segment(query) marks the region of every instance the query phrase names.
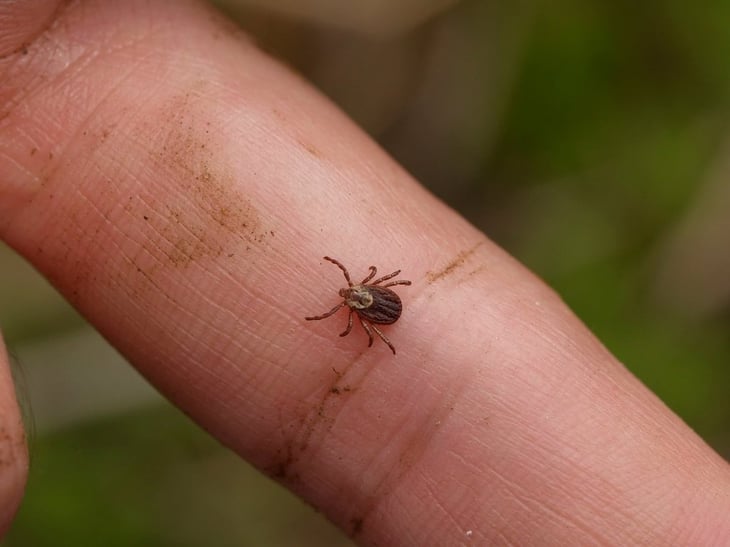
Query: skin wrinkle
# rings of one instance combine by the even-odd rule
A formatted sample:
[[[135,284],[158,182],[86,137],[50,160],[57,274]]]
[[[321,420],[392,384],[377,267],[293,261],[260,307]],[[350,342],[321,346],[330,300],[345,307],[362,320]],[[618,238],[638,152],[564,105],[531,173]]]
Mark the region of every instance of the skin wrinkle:
[[[322,403],[308,412],[308,417],[302,420],[302,424],[287,443],[288,448],[286,452],[288,456],[282,472],[288,476],[292,474],[290,468],[300,460],[301,456],[306,450],[310,461],[314,461],[320,450],[327,443],[321,442],[312,443],[312,439],[318,430],[323,433],[330,433],[335,424],[336,418],[342,414],[346,407],[346,403],[353,399],[349,397],[345,400],[332,399],[333,395],[330,388],[325,395]],[[361,351],[345,372],[339,373],[337,377],[337,382],[341,382],[346,376],[348,370],[365,370],[358,379],[351,379],[349,383],[352,392],[356,392],[375,367],[354,367],[365,357],[365,352]],[[330,400],[339,401],[339,411],[333,419],[323,416],[325,403]],[[344,490],[342,485],[336,492],[337,498],[342,498]],[[294,449],[297,444],[300,448],[300,452],[295,454]],[[298,477],[300,473],[295,471],[294,474]],[[321,434],[319,438],[325,438]]]
[[[503,534],[499,534],[499,541],[496,543],[501,546],[503,545],[507,547],[521,547],[520,545],[514,542]]]
[[[450,450],[448,453],[455,459],[462,462],[464,465],[473,469],[475,473],[483,472],[488,469],[490,473],[498,476],[504,478],[502,474],[498,472],[495,466],[491,465],[487,462],[483,462],[481,466],[474,465],[462,456],[460,453]],[[516,502],[527,507],[528,505],[524,504],[516,493],[513,493],[512,496]],[[474,528],[477,528],[476,523]]]
[[[226,365],[226,368],[233,368],[237,370],[239,374],[246,374],[247,382],[256,381],[260,376],[264,376],[267,368],[262,366],[257,368],[245,367],[241,367],[239,363],[247,361],[244,356],[249,355],[253,355],[250,350],[236,339],[226,334],[224,329],[219,328],[218,324],[240,323],[240,320],[233,310],[216,304],[213,300],[208,297],[205,291],[198,291],[206,309],[211,308],[220,310],[228,319],[223,318],[219,315],[213,313],[213,317],[217,317],[220,319],[216,323],[206,322],[204,326],[222,335],[222,344],[226,347],[231,347],[235,348],[235,354],[237,358],[234,360],[226,354],[221,352],[218,356],[221,360],[221,363]],[[207,333],[201,335],[201,333],[194,333],[191,339],[206,339],[211,336]],[[194,324],[195,313],[191,311],[189,324]],[[263,338],[259,338],[269,346],[268,339]],[[187,321],[182,323],[181,327],[189,322]],[[249,299],[255,300],[256,296]],[[274,364],[273,360],[268,363]],[[212,349],[214,346],[207,346]]]
[[[610,506],[603,501],[608,491],[617,489],[609,482],[605,480],[601,482],[605,489],[598,488],[594,489],[593,496],[588,493],[581,497],[581,504],[592,509],[591,516],[601,516],[600,520],[615,520],[618,515],[628,526],[623,530],[628,540],[632,535],[630,531],[630,524],[637,515],[619,507]],[[561,506],[556,504],[552,506],[541,503],[539,499],[535,499],[536,504],[544,511],[567,523],[573,523],[586,534],[596,527],[592,521],[584,522],[574,516],[576,512],[572,510],[560,510]],[[562,499],[570,499],[571,492],[556,480],[553,488],[562,494]],[[658,524],[654,518],[647,518],[647,520],[653,520]],[[645,518],[651,516],[644,514]],[[631,541],[636,541],[635,536]],[[590,474],[585,474],[590,478]]]
[[[559,455],[542,447],[536,447],[537,452],[531,457],[535,474],[543,467],[547,467],[553,473],[558,472],[566,478],[580,478],[580,474],[585,477],[584,485],[590,485],[600,478],[592,470],[581,465],[581,461],[563,460]],[[600,484],[595,486],[595,491],[599,496],[598,500],[585,495],[581,502],[583,506],[593,507],[596,512],[600,513],[602,507],[606,507],[605,503],[598,501],[604,497],[610,498],[614,495],[622,494],[609,480],[603,479]],[[566,494],[562,499],[571,499],[570,490],[564,490],[564,484],[557,478],[552,484],[554,491]],[[626,521],[630,523],[632,515],[629,510],[623,512],[621,508],[611,508],[611,515],[614,520],[618,513],[626,517]],[[554,460],[565,465],[554,465],[549,462]],[[570,461],[570,466],[566,465]]]
[[[178,305],[174,299],[169,299],[170,303],[177,309],[176,313],[171,314],[171,316],[178,317],[182,315],[188,315],[189,320],[178,321],[177,331],[185,334],[191,332],[186,329],[187,324],[195,324],[194,320],[196,316],[192,310],[189,314],[186,307]],[[207,306],[216,306],[215,302],[207,298],[204,290],[197,293],[203,298]],[[176,344],[184,344],[184,340],[188,338],[193,341],[200,338],[192,335],[187,337],[182,336]],[[157,288],[154,292],[170,298],[162,286],[156,286]],[[239,344],[235,344],[239,354],[245,349]],[[163,324],[159,324],[158,332],[164,332]],[[127,257],[131,264],[136,264],[134,259]],[[235,315],[229,310],[225,310],[231,314],[231,318],[235,319]],[[147,281],[155,285],[151,278],[147,277]],[[119,256],[124,257],[124,253],[120,250]],[[228,342],[235,343],[232,339]],[[191,347],[186,351],[192,351]],[[225,308],[219,307],[222,311]],[[197,290],[194,286],[192,290]]]
[[[308,454],[310,461],[314,459],[321,446],[327,444],[323,442],[311,443],[314,437],[324,438],[325,434],[330,432],[336,421],[336,417],[345,409],[348,398],[336,397],[331,388],[332,383],[323,394],[320,389],[302,397],[299,401],[306,401],[312,399],[320,399],[320,404],[305,406],[305,416],[301,418],[301,426],[294,431],[289,437],[285,437],[287,460],[287,465],[276,464],[276,467],[280,469],[279,474],[286,478],[289,474],[290,469],[300,460],[304,453],[314,451],[314,454]],[[365,354],[362,350],[342,373],[338,374],[335,384],[343,379],[349,369],[360,363]],[[328,401],[334,401],[340,405],[335,417],[325,416],[325,411]],[[368,372],[356,380],[350,380],[353,392],[361,387],[362,383],[374,366],[364,368]],[[337,404],[328,406],[337,408]],[[297,422],[289,420],[289,424]],[[282,432],[285,427],[279,427]]]
[[[58,236],[60,244],[63,248],[62,255],[57,255],[56,259],[61,259],[59,266],[65,266],[70,274],[77,280],[81,279],[85,281],[90,277],[86,269],[82,272],[79,266],[82,264],[82,259],[89,255],[87,251],[90,248],[89,241],[99,233],[99,227],[103,221],[91,226],[92,229],[87,232],[84,228],[78,217],[72,212],[68,217],[68,227],[63,230]],[[84,195],[76,189],[74,192],[80,199],[86,199]],[[70,260],[74,260],[73,264],[68,263]],[[75,241],[74,246],[69,241]],[[71,258],[73,256],[77,257],[75,259]],[[80,235],[82,237],[73,237]],[[68,287],[73,289],[73,286]]]
[[[364,498],[357,503],[360,508],[358,513],[360,521],[367,523],[368,517],[384,504],[385,500],[400,488],[407,478],[414,470],[418,469],[419,463],[429,449],[444,422],[454,413],[454,406],[469,383],[471,379],[469,375],[464,375],[462,380],[454,385],[452,389],[444,393],[434,404],[433,411],[422,414],[419,425],[415,426],[411,424],[411,416],[405,415],[400,423],[400,427],[393,427],[391,435],[380,441],[381,446],[402,445],[397,456],[385,469],[380,478],[376,480],[374,487],[368,488],[369,493],[363,492]],[[404,435],[408,438],[401,443],[393,443],[393,439],[400,439],[404,437],[403,424],[410,424],[412,433]],[[378,465],[374,459],[371,463],[375,469],[383,468],[382,464]],[[362,476],[367,477],[369,466],[365,466],[362,471]]]
[[[517,429],[518,432],[520,429],[519,427],[515,429]],[[538,457],[538,459],[539,459],[539,458]]]
[[[499,489],[500,499],[503,500],[499,504],[495,504],[495,511],[504,525],[499,530],[517,530],[523,527],[526,524],[513,517],[514,509],[509,502],[513,502],[518,508],[522,509],[521,514],[528,514],[530,507],[523,499],[510,490],[510,484],[505,478],[498,474],[494,476],[498,482],[503,482],[503,488]],[[530,515],[531,525],[543,515]],[[524,538],[529,544],[530,536]],[[513,531],[509,535],[517,535]]]
[[[45,173],[43,180],[50,181],[64,163],[61,158],[73,157],[66,148],[70,146],[76,147],[79,143],[84,141],[80,139],[94,115],[101,107],[105,105],[104,100],[117,90],[118,86],[108,83],[108,88],[102,96],[100,100],[96,100],[91,111],[85,113],[85,118],[74,125],[76,131],[67,135],[65,139],[66,145],[62,145],[57,142],[55,152],[56,162],[48,162],[56,167]],[[80,75],[87,70],[100,53],[86,50],[86,55],[77,57],[67,64],[58,72],[54,74],[46,74],[44,80],[40,83],[47,87],[49,81],[53,80],[55,86],[61,88],[58,93],[63,96],[62,91],[69,82],[75,84],[79,79],[84,80]],[[61,133],[65,133],[69,125],[59,127]],[[48,90],[44,87],[42,91],[46,94]],[[76,100],[83,100],[78,96]],[[83,63],[79,59],[84,59]]]
[[[199,369],[187,366],[183,363],[175,363],[175,374],[180,376],[181,372],[193,371],[186,376],[190,379],[185,383],[200,391],[202,387],[203,400],[209,400],[212,394],[223,407],[233,411],[236,407],[226,401],[232,401],[239,396],[234,386],[230,386],[232,398],[223,397],[223,392],[211,392],[208,386],[215,386],[219,388],[229,386],[228,377],[220,372],[228,367],[222,366],[207,366],[202,369],[206,377],[218,381],[201,383],[196,373]],[[237,363],[232,361],[215,346],[205,344],[202,353],[213,357],[212,361],[229,365],[235,367]],[[188,339],[197,343],[201,340],[206,340],[205,336],[196,336],[184,336],[175,342],[185,353],[192,354],[201,352],[193,346],[187,346],[184,340]],[[174,331],[186,333],[186,325],[195,323],[188,321],[180,321]],[[237,414],[233,412],[231,416]]]
[[[583,537],[591,538],[597,545],[609,543],[606,539],[602,539],[598,534],[594,533],[592,527],[586,525],[579,520],[573,517],[573,512],[568,509],[562,512],[557,509],[551,507],[532,495],[517,483],[508,479],[500,473],[496,473],[494,476],[505,488],[505,492],[511,500],[524,508],[524,513],[533,515],[533,518],[548,516],[554,525],[550,528],[558,527],[563,528],[562,524],[571,528],[577,528],[583,532]],[[540,527],[544,530],[543,534],[547,532],[544,527]],[[570,536],[564,536],[566,541]],[[535,530],[534,525],[530,528]],[[509,517],[505,520],[510,521]],[[634,544],[630,542],[626,544]]]
[[[17,25],[17,27],[12,31],[16,34],[6,36],[14,38],[14,42],[8,41],[7,46],[9,49],[4,52],[0,52],[0,62],[12,57],[18,58],[29,54],[30,48],[40,35],[44,34],[54,22],[60,11],[63,7],[63,2],[56,2],[55,8],[51,10],[46,9],[47,16],[44,19],[32,32],[26,33],[21,36],[20,31],[27,30],[26,26],[30,15],[33,21],[37,22],[39,11],[34,10],[32,14],[20,12],[14,12],[14,6],[5,6],[0,15],[0,25],[4,26]],[[42,10],[43,6],[33,6],[34,8],[38,7]],[[3,46],[7,45],[3,41]]]
[[[27,168],[24,164],[20,163],[20,158],[15,158],[10,156],[6,154],[0,149],[0,160],[10,163],[12,166],[16,167],[18,171],[22,171],[30,178],[35,176],[32,171]]]
[[[615,518],[617,514],[623,517],[626,522],[631,522],[633,514],[630,509],[625,510],[620,507],[610,507],[602,500],[612,493],[616,495],[622,493],[616,486],[607,479],[600,479],[591,469],[580,465],[580,462],[572,461],[570,472],[579,475],[578,478],[583,478],[582,483],[586,485],[586,490],[585,494],[581,499],[581,504],[592,509],[597,514],[601,514],[605,517]],[[563,494],[562,499],[570,499],[572,493],[557,479],[554,484],[554,490]],[[573,476],[567,469],[557,471],[567,479]],[[591,481],[598,481],[599,485],[593,486]],[[592,489],[594,495],[590,495],[588,488]]]
[[[441,503],[439,493],[441,489],[435,487],[434,483],[428,481],[428,477],[424,475],[425,490],[430,493],[430,499],[432,499],[434,504],[434,508],[438,510],[439,514],[443,515],[450,526],[450,529],[457,530],[457,534],[464,534],[463,524],[451,514],[452,512],[447,505]],[[429,518],[429,525],[433,528],[440,529],[441,523],[436,523],[434,518]],[[473,496],[462,496],[465,502],[467,507],[473,503]],[[481,536],[477,523],[471,530]],[[477,538],[473,537],[472,540],[476,541]],[[462,520],[469,520],[467,517]]]
[[[655,436],[666,428],[668,424],[661,422],[655,422],[655,430],[653,433],[650,431],[645,431],[644,424],[640,424],[640,426],[637,430],[634,436],[640,439],[642,435],[651,434]],[[645,481],[637,469],[638,477],[637,475],[638,482],[627,481],[629,484],[633,484],[637,488],[641,485],[645,485]],[[668,463],[673,466],[672,461],[670,457],[665,457],[662,462],[662,467],[666,468]],[[651,485],[648,485],[644,488],[649,492],[653,491]],[[680,472],[676,475],[680,478],[684,476],[681,472],[681,468],[677,470]],[[641,411],[642,405],[636,405],[640,413]],[[643,499],[639,496],[636,496],[637,499]],[[704,469],[701,465],[698,469]],[[672,522],[671,517],[667,521]],[[672,470],[667,469],[667,473]],[[630,470],[631,466],[629,465],[628,469]],[[669,448],[672,448],[670,444]],[[636,428],[635,424],[633,427]]]
[[[610,513],[606,513],[609,509],[605,504],[599,503],[599,499],[607,498],[611,499],[615,495],[625,494],[625,490],[619,491],[608,480],[604,480],[600,486],[595,488],[596,492],[599,496],[594,505],[591,497],[585,496],[582,500],[582,506],[593,507],[596,514],[603,513],[614,521],[619,513],[622,515],[626,523],[632,523],[636,513],[632,513],[632,509],[623,510],[619,507],[610,507]],[[555,467],[554,470],[560,470],[566,474],[566,478],[573,478],[576,469],[580,470],[580,462],[572,462],[570,473],[562,467]],[[597,480],[597,476],[589,470],[585,471],[588,486],[593,481]],[[549,461],[550,454],[546,453],[544,458],[539,454],[535,454],[532,459],[538,462]],[[553,484],[556,491],[563,491],[563,483],[559,480],[554,480]],[[564,499],[570,499],[570,491],[564,490],[567,495]],[[614,491],[614,495],[609,492]],[[603,507],[607,511],[602,511]]]
[[[27,98],[35,89],[26,84],[24,85],[17,85],[17,94],[3,99],[0,103],[2,110],[0,110],[0,128],[9,122],[8,121],[19,107],[27,111]],[[23,61],[30,62],[19,56],[17,63],[8,68],[2,70],[8,82],[12,81],[12,68],[14,68]],[[37,87],[46,84],[45,80],[36,77]],[[23,70],[18,72],[22,74]]]
[[[107,88],[100,96],[96,97],[94,104],[91,110],[86,112],[85,119],[78,122],[78,129],[75,133],[68,136],[69,142],[74,143],[84,142],[83,136],[93,128],[97,115],[106,111],[114,112],[115,108],[110,104],[115,94],[118,94],[121,88],[125,88],[124,83],[132,81],[141,65],[141,61],[137,61],[121,73],[114,72],[115,78],[115,82],[107,82]],[[85,68],[100,56],[100,52],[92,52]],[[88,151],[95,152],[98,146],[85,144]],[[79,77],[73,78],[69,78],[74,80],[83,78]]]
[[[727,537],[719,538],[702,537],[707,535],[708,530],[707,525],[708,513],[703,513],[694,527],[688,529],[680,524],[687,517],[687,509],[695,506],[695,498],[700,504],[700,493],[705,494],[710,491],[716,491],[718,485],[710,480],[705,481],[706,487],[701,490],[694,490],[695,495],[687,499],[684,506],[676,509],[675,518],[670,520],[671,527],[670,529],[671,537],[676,537],[678,543],[693,545],[702,543],[708,545],[722,544],[721,539],[726,541]],[[670,492],[661,493],[662,498],[667,500],[669,506],[674,499]],[[708,470],[701,466],[695,466],[692,470],[698,474],[703,474]],[[721,496],[714,496],[718,508],[722,503]],[[683,490],[686,492],[692,492],[691,484],[686,484]],[[684,483],[690,483],[686,479]],[[652,493],[657,494],[656,490]]]

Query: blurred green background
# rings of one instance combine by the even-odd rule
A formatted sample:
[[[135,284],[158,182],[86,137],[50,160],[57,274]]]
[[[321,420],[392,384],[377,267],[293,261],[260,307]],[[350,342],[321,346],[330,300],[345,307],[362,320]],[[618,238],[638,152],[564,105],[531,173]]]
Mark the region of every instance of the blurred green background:
[[[350,4],[333,0],[218,2],[218,6],[255,37],[259,45],[296,68],[335,101],[422,182],[551,284],[606,345],[647,385],[727,459],[730,453],[730,84],[730,3],[556,1],[552,3],[433,0]],[[325,519],[215,443],[157,395],[20,259],[3,246],[0,250],[0,323],[15,361],[16,377],[29,422],[32,464],[27,496],[5,546],[118,545],[200,546],[205,545],[350,545]]]

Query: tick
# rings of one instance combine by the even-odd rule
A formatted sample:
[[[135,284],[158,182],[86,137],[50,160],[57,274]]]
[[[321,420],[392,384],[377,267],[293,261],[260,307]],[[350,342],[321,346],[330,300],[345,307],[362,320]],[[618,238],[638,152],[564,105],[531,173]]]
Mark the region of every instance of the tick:
[[[346,330],[339,335],[346,336],[351,332],[353,324],[353,312],[357,315],[359,321],[369,338],[368,348],[373,345],[373,331],[388,345],[394,354],[396,353],[394,346],[375,324],[384,325],[395,323],[399,318],[402,311],[402,302],[398,295],[392,290],[388,288],[397,285],[411,285],[411,281],[405,280],[391,281],[382,285],[379,284],[400,275],[401,269],[370,282],[377,272],[377,267],[369,266],[370,274],[357,285],[352,282],[348,270],[338,261],[325,255],[324,259],[336,265],[341,269],[349,287],[340,289],[338,293],[344,300],[328,312],[318,316],[304,318],[308,321],[324,319],[332,315],[345,306],[349,306],[348,324]]]

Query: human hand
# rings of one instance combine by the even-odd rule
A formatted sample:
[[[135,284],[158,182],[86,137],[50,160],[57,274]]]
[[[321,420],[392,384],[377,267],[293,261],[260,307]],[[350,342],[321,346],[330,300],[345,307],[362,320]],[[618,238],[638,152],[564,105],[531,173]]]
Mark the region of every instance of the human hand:
[[[39,269],[159,389],[212,434],[309,501],[359,541],[366,544],[683,543],[710,544],[728,536],[728,465],[628,373],[590,334],[549,289],[457,215],[427,193],[318,93],[264,55],[206,8],[193,4],[79,4],[57,8],[51,3],[7,7],[0,57],[0,235]],[[339,339],[345,315],[309,324],[302,319],[337,304],[342,274],[320,258],[326,254],[341,259],[359,280],[373,263],[386,273],[399,268],[414,284],[399,291],[405,306],[401,320],[385,331],[399,351],[396,357],[378,339],[370,350],[361,330]],[[4,367],[0,380],[2,514],[6,527],[21,493],[27,463],[9,375]]]

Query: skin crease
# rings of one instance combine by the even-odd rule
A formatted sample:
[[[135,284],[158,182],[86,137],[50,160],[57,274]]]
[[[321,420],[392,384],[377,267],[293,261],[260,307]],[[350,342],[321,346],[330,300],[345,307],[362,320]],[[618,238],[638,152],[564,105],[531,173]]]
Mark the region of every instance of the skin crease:
[[[305,498],[363,545],[590,545],[714,545],[730,541],[730,475],[727,464],[612,357],[550,289],[451,210],[427,193],[329,102],[297,76],[262,53],[226,21],[203,5],[178,2],[90,2],[48,6],[48,26],[18,36],[18,46],[0,59],[0,237],[34,264],[154,385],[218,439]],[[343,276],[320,257],[337,256],[359,280],[373,263],[384,273],[399,269],[414,285],[397,288],[405,306],[400,321],[384,330],[399,350],[396,357],[378,339],[371,349],[361,329],[339,339],[347,313],[320,322],[302,320],[336,305]],[[5,361],[0,382],[2,417],[0,500],[5,529],[20,499],[27,463]],[[4,7],[3,26],[24,15],[23,2]]]

